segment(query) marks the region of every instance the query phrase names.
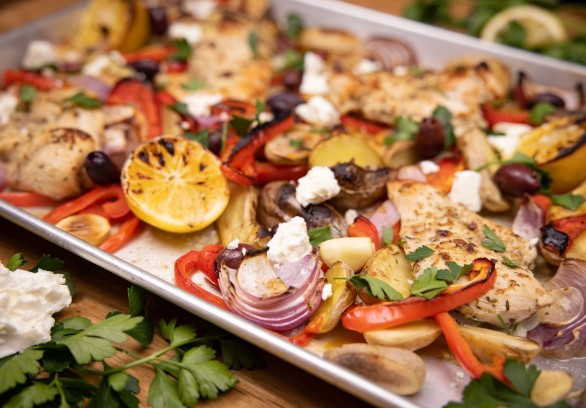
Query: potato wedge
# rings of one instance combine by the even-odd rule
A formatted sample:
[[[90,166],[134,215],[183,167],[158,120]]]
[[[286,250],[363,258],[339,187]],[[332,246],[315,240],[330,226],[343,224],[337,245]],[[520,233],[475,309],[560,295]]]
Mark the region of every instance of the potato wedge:
[[[347,237],[334,239],[323,242],[319,245],[320,252],[319,253],[321,258],[328,267],[332,267],[335,263],[339,261],[348,265],[354,272],[358,272],[366,263],[370,257],[374,254],[374,245],[370,239],[365,237]]]
[[[553,405],[567,398],[568,395],[572,389],[574,382],[572,377],[569,373],[562,371],[558,371],[542,370],[535,383],[531,392],[531,400],[540,407],[544,407]]]
[[[408,323],[388,329],[365,332],[364,337],[368,344],[391,347],[396,347],[413,351],[423,348],[434,342],[441,335],[441,330],[438,324],[432,320],[423,319]]]
[[[415,279],[412,272],[412,268],[410,262],[405,258],[405,254],[402,248],[396,245],[391,244],[379,250],[369,259],[362,269],[362,273],[372,277],[380,279],[387,283],[401,294],[405,298],[409,297],[411,286],[409,282]],[[381,300],[376,299],[360,290],[359,295],[365,303],[375,303]]]
[[[361,343],[347,344],[337,348],[327,350],[324,354],[324,358],[351,369],[400,395],[412,395],[419,391],[425,382],[426,369],[423,360],[416,354],[408,350],[397,348],[377,346]]]
[[[541,347],[535,342],[528,339],[510,335],[494,330],[484,328],[468,326],[460,326],[460,332],[472,349],[474,353],[482,362],[491,363],[494,355],[500,356],[504,359],[511,359],[520,360],[527,364],[540,353]]]
[[[546,217],[550,220],[586,214],[586,201],[575,210],[572,210],[562,206],[556,205],[552,205]],[[586,180],[579,186],[570,192],[572,194],[581,196],[586,198]]]
[[[316,328],[311,332],[318,333],[325,333],[331,331],[339,322],[342,314],[349,306],[353,304],[356,298],[356,288],[345,279],[339,279],[353,276],[355,274],[349,266],[341,262],[337,262],[325,273],[325,282],[332,285],[332,295],[322,302],[312,317],[308,327]]]
[[[400,140],[395,142],[386,149],[383,156],[384,164],[392,169],[396,169],[400,167],[417,163],[420,159],[416,151],[414,142],[410,140]]]
[[[367,140],[358,136],[353,136],[345,134],[331,137],[318,144],[310,154],[308,159],[310,167],[321,166],[331,167],[339,163],[347,163],[353,161],[357,166],[368,168],[375,168],[382,167],[383,163],[382,159],[376,151],[370,145]]]

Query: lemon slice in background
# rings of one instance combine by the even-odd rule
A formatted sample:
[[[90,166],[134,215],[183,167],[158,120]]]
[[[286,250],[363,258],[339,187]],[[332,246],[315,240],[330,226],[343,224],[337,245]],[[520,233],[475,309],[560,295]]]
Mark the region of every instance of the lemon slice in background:
[[[520,5],[505,9],[494,16],[487,22],[482,31],[480,37],[485,40],[495,42],[499,42],[499,35],[513,23],[515,22],[522,26],[526,33],[523,46],[529,48],[541,47],[562,42],[567,40],[568,34],[561,21],[557,16],[547,10],[537,6],[529,5]]]
[[[222,213],[228,204],[229,196],[228,183],[220,169],[221,161],[197,142],[178,137],[164,136],[159,138],[152,139],[138,147],[124,164],[121,177],[122,185],[129,207],[136,216],[145,222],[165,231],[183,233],[201,230],[215,221]]]

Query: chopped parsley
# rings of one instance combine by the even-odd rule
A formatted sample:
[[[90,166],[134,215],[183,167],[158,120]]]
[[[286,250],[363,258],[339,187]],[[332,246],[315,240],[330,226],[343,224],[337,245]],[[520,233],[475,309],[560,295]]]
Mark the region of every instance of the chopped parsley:
[[[19,95],[19,99],[20,103],[25,104],[29,104],[33,101],[36,96],[37,92],[35,87],[32,86],[27,84],[23,84],[20,89]]]
[[[288,39],[294,41],[298,40],[301,33],[303,29],[303,21],[300,15],[295,13],[289,13],[286,18],[286,23],[284,32]]]
[[[70,97],[63,100],[63,102],[80,107],[86,109],[94,109],[102,107],[102,103],[99,99],[91,97],[82,92],[79,92],[74,95]]]
[[[359,274],[349,277],[335,279],[344,279],[349,281],[359,290],[365,290],[370,295],[382,300],[396,301],[403,299],[403,296],[386,282],[380,279],[363,274]]]
[[[382,228],[383,242],[388,245],[392,243],[394,239],[394,229],[391,227],[382,226]]]
[[[411,293],[416,296],[421,296],[429,300],[436,296],[448,286],[446,282],[438,278],[437,275],[438,270],[436,266],[432,266],[425,269],[417,278],[413,283],[411,287]]]
[[[540,102],[533,106],[530,112],[529,122],[534,125],[541,125],[545,120],[546,116],[550,115],[556,112],[555,106],[550,103],[546,102]]]
[[[412,261],[416,261],[421,260],[431,255],[435,252],[434,250],[426,246],[419,246],[415,251],[410,253],[406,255],[406,259]]]
[[[553,204],[564,207],[571,210],[577,210],[586,200],[584,197],[585,196],[568,193],[569,194],[557,195],[552,195],[551,198]]]
[[[497,236],[495,232],[486,225],[483,225],[483,232],[485,237],[482,241],[482,246],[488,249],[490,249],[496,252],[503,252],[507,249],[501,239]]]
[[[189,116],[189,112],[188,109],[187,104],[179,102],[167,106],[168,108],[176,113],[183,116]]]
[[[396,120],[394,132],[387,137],[384,141],[384,145],[390,145],[398,141],[403,140],[412,140],[417,133],[419,129],[419,124],[411,119],[406,117],[400,116]]]
[[[199,143],[206,148],[209,147],[209,132],[207,128],[196,133],[188,132],[184,133],[184,137],[188,139],[197,141]]]
[[[259,50],[259,46],[260,40],[258,35],[255,31],[251,31],[249,34],[248,39],[248,44],[252,54],[255,59],[259,58],[260,55]]]
[[[287,49],[284,54],[284,62],[283,71],[291,70],[295,70],[302,71],[304,67],[304,56],[300,53],[293,49]]]
[[[168,59],[179,61],[187,61],[192,54],[192,49],[190,45],[187,40],[182,38],[183,39],[177,39],[172,42],[175,48],[175,54],[171,55]]]
[[[472,263],[466,264],[462,266],[454,262],[447,262],[448,269],[442,269],[438,270],[436,274],[436,278],[450,283],[455,283],[459,278],[467,273],[472,269],[473,265]]]
[[[515,262],[509,258],[505,256],[503,258],[503,263],[508,266],[512,268],[518,268],[520,265]]]
[[[301,139],[290,139],[289,141],[289,145],[294,148],[301,148],[305,147],[304,145],[304,141]]]
[[[451,147],[455,142],[455,136],[452,124],[451,123],[452,115],[450,111],[445,107],[440,105],[435,108],[432,114],[432,116],[439,120],[443,126],[445,139],[444,142],[444,147],[447,148]]]
[[[321,243],[329,240],[333,239],[333,235],[329,226],[325,226],[321,227],[312,228],[308,229],[308,234],[311,245],[315,248]]]
[[[181,84],[181,87],[186,90],[191,91],[195,91],[207,87],[207,84],[203,81],[196,78],[193,78],[186,82]]]

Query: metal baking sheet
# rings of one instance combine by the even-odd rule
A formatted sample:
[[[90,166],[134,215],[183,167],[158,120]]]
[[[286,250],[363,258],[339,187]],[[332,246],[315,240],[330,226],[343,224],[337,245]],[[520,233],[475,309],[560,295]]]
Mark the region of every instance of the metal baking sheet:
[[[123,278],[144,288],[266,350],[326,381],[376,406],[417,407],[436,407],[459,397],[468,379],[461,368],[454,364],[426,358],[428,378],[439,378],[444,387],[432,387],[429,381],[421,392],[413,397],[401,397],[350,371],[324,360],[317,354],[296,346],[242,318],[217,308],[178,288],[173,283],[173,261],[188,250],[199,247],[214,237],[215,231],[210,227],[201,234],[175,235],[149,228],[145,229],[139,239],[113,256],[51,225],[28,213],[0,200],[0,216],[86,259]],[[282,21],[287,14],[293,12],[299,13],[308,25],[345,28],[363,37],[378,35],[400,39],[412,45],[416,51],[421,65],[439,69],[450,58],[463,55],[478,54],[494,56],[507,64],[512,71],[523,70],[538,81],[563,86],[572,86],[577,80],[586,80],[586,67],[543,57],[527,52],[489,43],[460,34],[446,31],[335,0],[272,0],[271,12],[278,21]],[[57,40],[67,35],[76,23],[83,2],[63,11],[8,33],[0,37],[1,60],[0,71],[18,65],[29,41],[40,38]]]

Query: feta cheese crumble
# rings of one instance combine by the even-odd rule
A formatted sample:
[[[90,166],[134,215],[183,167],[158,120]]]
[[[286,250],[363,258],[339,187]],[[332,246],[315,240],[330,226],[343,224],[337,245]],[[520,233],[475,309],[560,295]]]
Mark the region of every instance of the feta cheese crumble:
[[[355,209],[349,209],[345,212],[344,217],[344,218],[347,224],[350,225],[354,223],[359,214]]]
[[[0,126],[6,125],[9,122],[12,115],[15,111],[19,102],[18,98],[17,98],[11,94],[7,93],[0,93]]]
[[[296,190],[296,199],[304,208],[310,204],[318,204],[326,201],[338,195],[341,189],[333,172],[330,168],[322,166],[316,166],[309,170],[309,172],[298,180],[298,184]]]
[[[450,192],[449,192],[448,196],[451,201],[462,205],[470,211],[479,212],[482,207],[482,203],[480,195],[481,177],[480,173],[470,170],[463,170],[465,171],[456,172],[454,182]]]
[[[307,51],[304,56],[304,67],[301,84],[300,83],[299,92],[307,94],[323,94],[329,91],[328,77],[325,71],[325,64],[322,58],[318,55],[310,51]]]
[[[383,68],[379,62],[368,59],[362,59],[359,63],[354,66],[352,71],[355,75],[359,75],[368,74],[379,71]]]
[[[237,238],[228,243],[229,244],[225,247],[228,249],[232,250],[237,249],[240,242],[238,238]]]
[[[19,270],[11,271],[0,263],[0,358],[22,351],[32,346],[50,341],[51,337],[50,331],[55,322],[52,316],[70,304],[72,299],[63,275],[41,270],[36,273],[18,269]]]
[[[37,69],[47,65],[59,63],[59,59],[52,43],[48,41],[36,40],[29,43],[22,62],[23,67],[27,69]]]
[[[425,161],[420,162],[420,166],[421,170],[425,175],[439,172],[440,168],[435,162],[427,160],[423,160]]]
[[[281,265],[295,262],[312,251],[312,247],[310,243],[305,220],[297,216],[288,221],[279,224],[277,231],[267,245],[269,247],[267,254],[269,261],[274,264]]]
[[[93,76],[98,77],[108,72],[112,71],[114,72],[121,67],[125,66],[125,61],[120,53],[116,51],[111,51],[110,53],[97,56],[84,65],[82,69],[82,73],[89,76]]]
[[[190,44],[195,44],[201,41],[203,37],[203,31],[201,27],[198,23],[190,22],[176,22],[171,24],[168,30],[168,34],[170,38],[177,39],[184,39]]]
[[[504,133],[504,135],[488,135],[487,140],[492,147],[499,152],[501,158],[508,158],[513,156],[520,142],[522,135],[532,129],[531,125],[504,122],[494,124],[493,129],[494,131]]]
[[[198,19],[204,19],[210,16],[217,6],[217,2],[214,0],[185,0],[182,6],[185,11],[192,16]]]
[[[326,283],[328,284],[325,284],[322,290],[322,300],[324,301],[326,300],[333,295],[333,291],[332,289],[333,285],[330,283]]]
[[[194,116],[210,116],[211,112],[211,106],[215,105],[223,100],[223,96],[220,94],[214,94],[196,93],[185,96],[181,101],[187,105],[187,109],[190,114]]]
[[[313,125],[324,127],[332,127],[339,123],[340,114],[334,105],[322,96],[315,96],[310,98],[308,102],[298,105],[295,109],[295,113],[306,122]]]

